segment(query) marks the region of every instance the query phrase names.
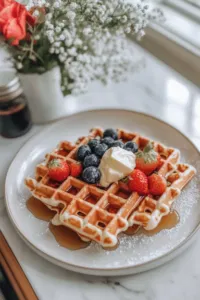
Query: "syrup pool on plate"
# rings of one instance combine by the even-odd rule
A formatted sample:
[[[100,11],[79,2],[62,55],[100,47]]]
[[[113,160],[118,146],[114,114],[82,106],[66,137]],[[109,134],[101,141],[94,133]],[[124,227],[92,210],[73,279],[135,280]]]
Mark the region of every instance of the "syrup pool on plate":
[[[163,230],[167,229],[171,229],[173,228],[179,223],[180,219],[179,215],[176,210],[173,210],[167,215],[163,217],[158,225],[155,229],[151,230],[148,231],[138,225],[135,224],[127,229],[124,233],[128,235],[143,234],[147,236],[152,236],[158,233]]]
[[[71,250],[76,250],[80,249],[85,248],[91,243],[89,242],[85,242],[81,240],[77,233],[76,233],[72,230],[64,226],[54,226],[53,224],[49,223],[49,228],[51,232],[54,236],[58,244],[61,246]],[[40,201],[33,197],[31,197],[27,200],[26,205],[28,210],[37,218],[44,221],[51,221],[51,220],[55,215],[57,213],[49,209]]]
[[[58,244],[61,246],[71,250],[76,250],[85,248],[89,246],[90,242],[85,242],[81,240],[77,233],[70,229],[65,226],[59,225],[61,226],[56,226],[50,223],[49,224],[49,228],[51,232],[54,236]],[[171,212],[166,216],[164,216],[159,224],[154,230],[148,231],[135,224],[127,229],[124,233],[131,236],[137,234],[144,234],[148,236],[152,236],[158,233],[162,230],[166,229],[170,229],[176,226],[179,222],[179,215],[175,210]],[[55,216],[56,212],[49,209],[40,201],[33,197],[30,197],[27,201],[26,205],[28,210],[37,218],[41,220],[49,222]],[[105,250],[115,250],[119,246],[119,242],[115,247],[111,248],[105,248]]]

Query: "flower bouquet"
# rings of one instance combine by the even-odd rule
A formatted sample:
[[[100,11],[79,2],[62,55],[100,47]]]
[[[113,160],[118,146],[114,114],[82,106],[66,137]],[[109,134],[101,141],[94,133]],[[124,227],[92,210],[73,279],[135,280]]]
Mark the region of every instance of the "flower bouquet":
[[[44,110],[51,101],[52,111],[52,115],[55,110],[54,106],[55,97],[61,99],[62,95],[76,94],[85,91],[90,82],[97,79],[106,82],[111,79],[118,81],[124,79],[127,72],[135,69],[135,59],[133,50],[126,36],[135,35],[140,39],[144,34],[144,29],[147,25],[149,21],[162,17],[162,12],[158,9],[152,8],[143,0],[134,0],[132,4],[126,3],[122,0],[58,0],[46,1],[42,0],[34,1],[30,1],[26,4],[19,3],[14,0],[0,0],[0,32],[3,37],[3,41],[10,53],[14,65],[20,74],[23,87],[28,100],[34,96],[38,101],[43,102]],[[31,99],[29,103],[37,100]],[[45,102],[44,97],[49,99]],[[37,98],[35,93],[37,88]]]

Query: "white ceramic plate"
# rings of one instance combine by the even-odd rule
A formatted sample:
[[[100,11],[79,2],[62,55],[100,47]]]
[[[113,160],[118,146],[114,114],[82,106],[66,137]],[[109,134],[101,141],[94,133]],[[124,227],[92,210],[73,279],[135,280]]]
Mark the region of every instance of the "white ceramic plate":
[[[48,228],[48,223],[36,219],[27,209],[25,203],[30,193],[24,185],[24,178],[29,175],[33,175],[36,164],[43,160],[45,154],[55,148],[59,141],[64,139],[74,141],[79,137],[88,134],[89,129],[98,126],[105,128],[111,127],[115,128],[120,127],[131,131],[135,131],[161,142],[169,146],[175,147],[181,150],[182,161],[190,163],[198,169],[200,159],[198,151],[188,138],[174,128],[162,121],[141,113],[122,110],[99,110],[84,112],[63,119],[50,126],[27,142],[17,155],[11,165],[8,172],[6,182],[6,204],[9,215],[17,231],[26,243],[35,251],[40,255],[52,262],[67,269],[83,273],[97,275],[122,275],[140,272],[157,266],[168,261],[180,253],[190,242],[199,228],[200,218],[199,188],[198,183],[198,174],[188,185],[177,200],[174,206],[180,215],[180,223],[174,228],[170,230],[165,230],[151,237],[143,236],[127,236],[122,234],[120,238],[120,246],[114,251],[105,251],[98,245],[94,243],[87,248],[81,250],[73,251],[60,247],[55,240]]]

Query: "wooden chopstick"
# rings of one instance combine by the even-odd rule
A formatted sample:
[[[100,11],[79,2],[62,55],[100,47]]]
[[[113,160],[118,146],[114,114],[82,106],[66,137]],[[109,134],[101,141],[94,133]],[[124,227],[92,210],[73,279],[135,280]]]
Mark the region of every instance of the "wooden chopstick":
[[[27,278],[12,251],[4,237],[1,231],[0,232],[0,263],[2,266],[9,280],[19,299],[20,300],[38,300],[38,298],[32,288]]]

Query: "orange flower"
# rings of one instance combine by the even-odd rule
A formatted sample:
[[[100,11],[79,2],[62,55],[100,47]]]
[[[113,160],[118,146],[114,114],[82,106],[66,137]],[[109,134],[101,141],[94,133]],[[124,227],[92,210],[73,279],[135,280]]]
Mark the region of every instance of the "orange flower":
[[[20,4],[19,3],[12,0],[0,0],[0,30],[3,34],[6,39],[12,39],[11,45],[18,45],[20,40],[24,39],[26,35],[26,25],[27,23],[33,26],[35,22],[35,18],[27,11],[24,5]]]

